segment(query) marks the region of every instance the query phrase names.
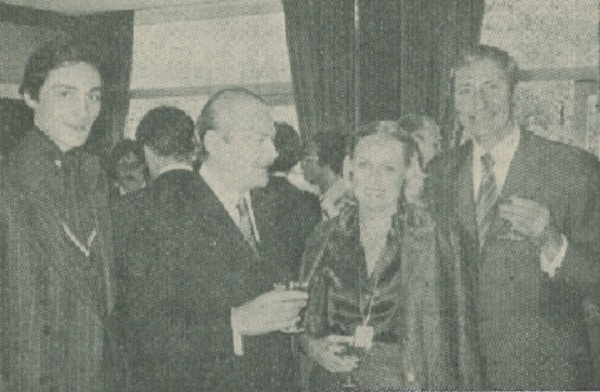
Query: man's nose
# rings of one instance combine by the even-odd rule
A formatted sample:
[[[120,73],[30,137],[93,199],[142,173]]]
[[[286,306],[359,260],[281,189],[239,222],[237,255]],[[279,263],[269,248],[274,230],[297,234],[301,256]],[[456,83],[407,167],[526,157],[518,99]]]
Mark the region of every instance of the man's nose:
[[[477,89],[473,95],[472,103],[473,107],[473,109],[478,111],[487,109],[488,105],[488,102],[486,94],[481,90],[483,89]]]
[[[91,103],[89,98],[85,95],[77,97],[76,102],[74,105],[74,109],[78,118],[78,119],[82,120],[86,119],[90,116],[92,103]]]

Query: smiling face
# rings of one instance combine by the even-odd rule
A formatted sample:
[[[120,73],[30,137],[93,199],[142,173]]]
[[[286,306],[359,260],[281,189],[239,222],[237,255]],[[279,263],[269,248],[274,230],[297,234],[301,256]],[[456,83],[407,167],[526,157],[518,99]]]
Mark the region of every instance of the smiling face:
[[[247,190],[257,187],[265,186],[268,181],[268,168],[277,156],[273,141],[275,134],[274,122],[271,116],[270,109],[265,105],[257,100],[251,99],[238,99],[233,101],[222,108],[222,114],[218,116],[218,132],[222,140],[214,151],[209,151],[209,157],[219,165],[222,170],[226,171],[239,190]]]
[[[397,209],[398,201],[405,176],[406,170],[402,143],[395,139],[377,134],[364,137],[359,140],[355,148],[352,163],[352,184],[354,193],[360,209],[375,212],[393,212]]]
[[[83,145],[88,138],[91,128],[99,113],[101,102],[101,79],[98,70],[94,67],[84,62],[64,65],[49,72],[46,79],[39,92],[39,96],[37,100],[32,99],[28,93],[24,94],[25,101],[34,111],[34,124],[60,147],[64,151]]]
[[[145,183],[145,167],[144,163],[134,152],[130,151],[121,157],[117,163],[115,169],[118,183],[125,192],[130,192],[144,187]]]
[[[491,142],[493,144],[501,140],[510,132],[512,123],[511,112],[511,98],[510,84],[506,72],[492,59],[484,58],[458,68],[455,73],[455,104],[459,120],[467,133],[481,143]]]

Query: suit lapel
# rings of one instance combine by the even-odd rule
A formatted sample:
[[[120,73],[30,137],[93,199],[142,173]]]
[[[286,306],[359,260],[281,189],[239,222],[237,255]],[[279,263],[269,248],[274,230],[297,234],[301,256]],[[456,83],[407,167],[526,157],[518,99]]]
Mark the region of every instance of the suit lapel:
[[[205,234],[213,238],[214,241],[223,241],[227,242],[228,246],[239,248],[240,253],[252,255],[248,257],[257,258],[258,256],[247,242],[238,227],[232,219],[218,198],[200,176],[198,183],[198,192],[199,198],[198,202],[201,204],[200,213],[200,219],[205,229]]]
[[[473,187],[472,161],[473,150],[471,142],[463,147],[465,150],[463,154],[459,154],[460,159],[462,160],[456,168],[458,172],[455,178],[457,178],[457,213],[462,225],[473,240],[478,241],[474,194]]]
[[[531,175],[531,170],[538,167],[544,163],[538,162],[539,156],[536,154],[532,154],[531,136],[528,132],[522,131],[520,141],[514,157],[511,163],[504,187],[502,191],[502,195],[507,197],[513,195],[528,198],[533,198],[532,195],[523,192],[537,192],[536,177]]]
[[[512,196],[516,196],[534,199],[531,194],[531,190],[535,191],[538,187],[535,185],[536,177],[531,175],[531,169],[538,167],[540,163],[536,162],[537,158],[531,154],[530,143],[530,135],[526,132],[522,131],[520,141],[510,165],[504,185],[501,191],[501,197],[506,198]],[[488,234],[488,238],[495,237],[501,235],[506,235],[510,229],[510,224],[506,221],[496,216],[495,220],[493,221]]]

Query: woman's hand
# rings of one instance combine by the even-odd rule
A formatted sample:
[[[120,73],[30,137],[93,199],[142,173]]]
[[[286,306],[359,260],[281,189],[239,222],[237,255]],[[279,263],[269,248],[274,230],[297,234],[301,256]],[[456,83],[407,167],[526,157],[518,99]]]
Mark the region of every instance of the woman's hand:
[[[326,337],[317,339],[306,335],[307,342],[307,354],[321,365],[322,367],[331,372],[349,372],[356,368],[358,364],[358,357],[355,355],[347,355],[343,353],[354,341],[354,337],[350,336],[330,335]]]

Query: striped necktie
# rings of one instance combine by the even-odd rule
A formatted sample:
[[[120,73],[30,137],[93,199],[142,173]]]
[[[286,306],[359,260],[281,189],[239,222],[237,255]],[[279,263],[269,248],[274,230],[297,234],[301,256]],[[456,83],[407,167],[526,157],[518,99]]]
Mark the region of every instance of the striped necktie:
[[[495,215],[495,207],[499,196],[494,171],[494,160],[490,153],[488,152],[481,157],[482,165],[482,178],[478,194],[476,205],[476,214],[478,230],[480,248],[483,247],[487,234]]]
[[[237,208],[239,215],[239,227],[245,239],[253,250],[253,251],[258,252],[257,241],[255,233],[254,227],[250,213],[249,207],[245,197],[243,196],[238,199]]]

